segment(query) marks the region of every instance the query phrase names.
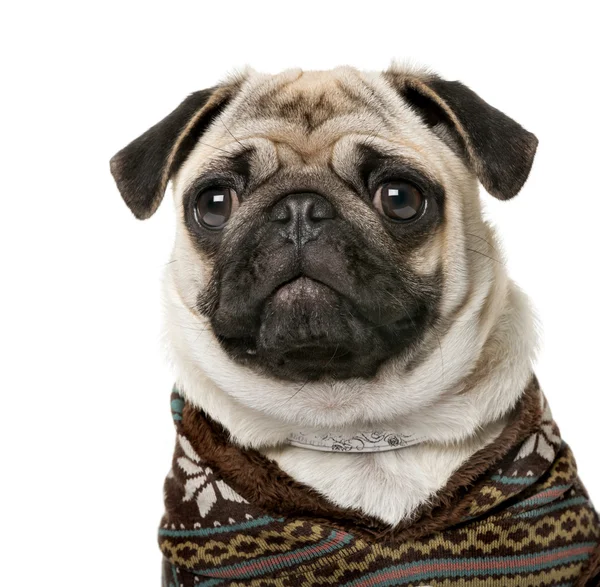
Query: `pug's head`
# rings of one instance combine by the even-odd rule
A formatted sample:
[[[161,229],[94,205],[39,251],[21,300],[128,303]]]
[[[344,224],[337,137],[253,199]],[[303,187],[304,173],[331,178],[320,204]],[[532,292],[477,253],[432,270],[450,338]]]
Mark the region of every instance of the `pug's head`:
[[[178,343],[203,372],[219,381],[218,371],[244,381],[277,382],[284,389],[324,390],[323,384],[348,389],[349,382],[380,380],[415,373],[439,347],[463,309],[479,294],[478,284],[492,280],[495,269],[484,243],[492,238],[481,218],[477,180],[496,198],[510,199],[519,191],[529,174],[537,144],[536,138],[459,82],[446,82],[433,74],[395,69],[382,73],[362,73],[348,67],[324,72],[288,71],[274,77],[249,71],[212,88],[192,94],[168,116],[114,156],[110,167],[125,201],[137,218],[146,219],[155,212],[171,179],[177,212],[177,238],[168,278],[177,301],[189,314],[178,314],[177,328],[190,330]],[[193,345],[208,349],[207,341],[219,348],[203,355]]]

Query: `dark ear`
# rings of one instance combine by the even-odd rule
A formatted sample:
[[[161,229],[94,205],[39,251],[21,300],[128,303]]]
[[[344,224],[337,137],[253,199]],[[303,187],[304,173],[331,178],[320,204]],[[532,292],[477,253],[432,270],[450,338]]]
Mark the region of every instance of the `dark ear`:
[[[123,198],[137,219],[148,219],[157,209],[164,195],[170,177],[184,161],[201,135],[218,114],[222,111],[230,99],[231,93],[230,88],[218,87],[199,91],[190,95],[170,114],[112,157],[110,164],[111,172]]]
[[[487,103],[466,86],[457,81],[446,81],[434,75],[419,76],[392,71],[387,71],[386,76],[412,107],[421,115],[425,123],[432,127],[440,123],[448,127],[470,166],[477,175],[481,183],[490,194],[502,200],[510,199],[518,193],[527,179],[532,165],[538,142],[537,138],[513,120]]]

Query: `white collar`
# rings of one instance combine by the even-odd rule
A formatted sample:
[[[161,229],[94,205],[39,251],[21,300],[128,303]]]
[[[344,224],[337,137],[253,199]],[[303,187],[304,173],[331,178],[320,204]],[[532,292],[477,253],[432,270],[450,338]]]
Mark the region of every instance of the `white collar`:
[[[320,430],[313,432],[296,432],[289,434],[286,440],[287,444],[297,447],[313,450],[330,452],[366,453],[381,452],[395,450],[425,442],[426,437],[411,433],[407,431],[401,433],[397,432],[380,430],[354,433],[344,433]]]

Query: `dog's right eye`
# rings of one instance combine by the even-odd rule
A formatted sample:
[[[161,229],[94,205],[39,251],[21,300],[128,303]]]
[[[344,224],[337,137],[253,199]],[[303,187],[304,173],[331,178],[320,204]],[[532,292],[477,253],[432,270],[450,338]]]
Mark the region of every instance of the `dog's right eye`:
[[[223,228],[239,204],[237,195],[234,189],[224,187],[218,187],[214,188],[210,188],[197,195],[194,210],[196,221],[202,226],[214,230]]]

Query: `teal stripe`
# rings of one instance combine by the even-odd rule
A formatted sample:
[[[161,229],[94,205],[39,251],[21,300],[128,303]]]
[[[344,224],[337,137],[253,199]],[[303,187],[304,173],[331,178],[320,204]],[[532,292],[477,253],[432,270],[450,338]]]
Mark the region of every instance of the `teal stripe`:
[[[343,585],[343,587],[350,587],[363,585],[369,579],[369,587],[392,587],[409,582],[432,579],[459,577],[474,577],[478,575],[498,575],[540,571],[557,565],[586,560],[590,557],[588,553],[560,558],[560,553],[581,547],[590,548],[590,550],[597,545],[593,542],[574,544],[570,546],[543,551],[533,554],[502,557],[493,557],[462,559],[441,559],[425,560],[407,564],[389,567]],[[520,565],[508,568],[493,569],[489,567],[481,570],[467,569],[455,569],[451,566],[456,563],[465,564],[475,564],[481,561],[503,563],[511,562],[516,559],[524,562]],[[440,569],[410,574],[404,577],[396,577],[392,579],[383,579],[379,582],[370,581],[395,570],[409,572],[411,568],[426,565],[450,566],[445,570]],[[527,564],[526,561],[545,555],[553,555],[551,560],[541,563]]]
[[[182,415],[185,404],[184,400],[180,398],[176,398],[171,400],[171,406],[172,416],[174,421],[182,421]]]
[[[535,482],[539,477],[534,476],[528,477],[510,477],[495,475],[490,478],[494,481],[510,485],[510,484],[529,485]]]
[[[223,583],[224,580],[220,579],[210,579],[206,581],[202,581],[193,584],[199,587],[212,587]],[[373,584],[373,587],[394,587],[398,585],[398,579],[394,579],[383,583]],[[556,587],[573,587],[573,583],[564,583],[554,586]]]
[[[352,541],[354,537],[349,534],[345,534],[341,540],[328,548],[323,552],[315,553],[314,550],[335,539],[340,534],[336,531],[332,531],[328,537],[315,544],[307,546],[280,554],[265,556],[229,566],[216,568],[210,574],[217,574],[228,579],[232,579],[250,578],[260,576],[292,566],[300,564],[309,560],[323,556],[340,549]],[[244,572],[244,567],[255,566],[261,567],[257,570],[253,570]],[[232,574],[239,570],[239,574]],[[285,557],[287,560],[280,560]]]
[[[173,412],[178,413],[182,413],[185,404],[184,400],[180,398],[176,398],[171,401],[171,408]]]
[[[159,529],[159,536],[183,538],[209,536],[211,535],[230,532],[268,525],[273,522],[282,522],[283,518],[276,519],[266,516],[243,522],[243,523],[190,530],[174,530],[162,528]]]
[[[560,498],[560,495],[556,496],[539,497],[539,495],[545,493],[549,491],[559,491],[563,493],[572,487],[572,484],[564,484],[562,485],[557,485],[541,491],[537,494],[529,498],[524,500],[517,505],[519,505],[538,501],[542,501],[550,499],[556,499]]]
[[[564,500],[562,502],[528,511],[520,513],[515,515],[516,518],[528,518],[541,516],[573,505],[578,505],[588,503],[587,498],[582,496]]]
[[[524,507],[529,505],[542,504],[551,502],[561,498],[563,493],[573,486],[571,485],[558,485],[551,488],[551,490],[559,490],[563,492],[558,495],[552,495],[544,497],[534,496],[516,504],[515,504],[514,508],[519,508]]]
[[[210,579],[208,580],[194,583],[194,586],[201,587],[214,587],[212,586],[223,584],[224,580],[220,579]]]

